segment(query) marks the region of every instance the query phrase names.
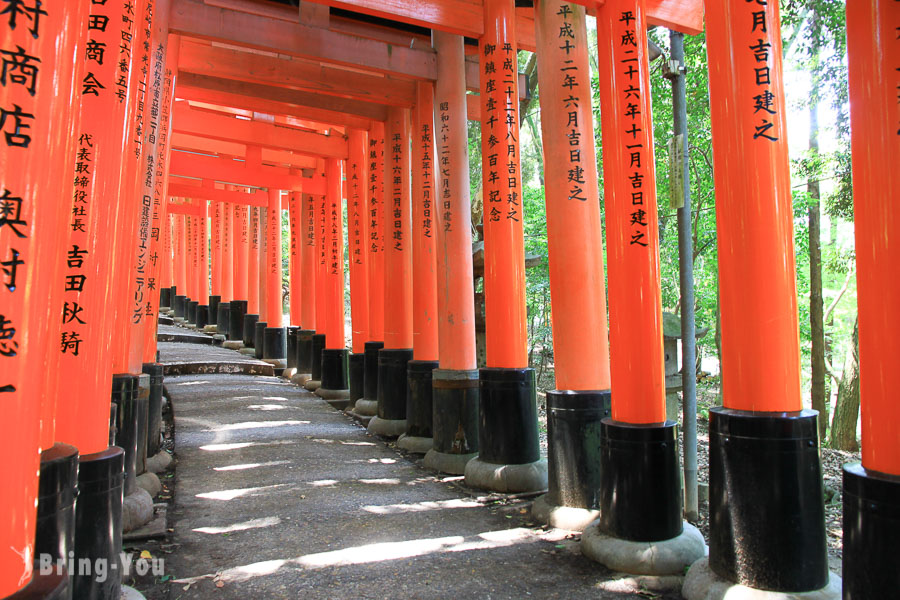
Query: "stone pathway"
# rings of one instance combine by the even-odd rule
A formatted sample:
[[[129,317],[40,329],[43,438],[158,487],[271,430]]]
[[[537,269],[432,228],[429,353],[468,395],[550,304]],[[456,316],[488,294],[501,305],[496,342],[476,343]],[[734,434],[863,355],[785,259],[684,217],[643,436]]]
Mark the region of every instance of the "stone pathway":
[[[530,502],[506,501],[462,488],[458,478],[441,478],[423,469],[413,457],[406,457],[306,390],[274,377],[255,375],[193,374],[166,377],[165,384],[174,409],[176,472],[174,505],[169,518],[171,554],[165,555],[169,598],[260,599],[268,598],[339,599],[372,598],[675,598],[679,596],[626,594],[607,570],[580,555],[577,539],[562,531],[538,529],[529,523]],[[237,352],[196,344],[160,343],[161,361],[172,363],[183,360],[186,346],[196,362],[249,361]]]

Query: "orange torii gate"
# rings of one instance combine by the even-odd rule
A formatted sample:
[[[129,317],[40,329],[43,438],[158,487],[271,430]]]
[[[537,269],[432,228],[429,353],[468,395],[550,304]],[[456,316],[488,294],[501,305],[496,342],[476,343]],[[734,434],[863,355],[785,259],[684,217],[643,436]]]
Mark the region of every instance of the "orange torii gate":
[[[837,596],[840,581],[827,572],[814,413],[802,410],[778,6],[765,0],[706,4],[716,183],[726,405],[711,412],[710,559],[697,532],[683,523],[674,423],[664,419],[658,236],[646,29],[654,24],[693,34],[703,31],[704,7],[700,0],[429,0],[310,0],[301,9],[250,0],[114,0],[85,7],[18,1],[0,15],[3,152],[0,245],[7,300],[0,318],[0,396],[10,399],[12,495],[0,497],[13,519],[0,533],[0,598],[46,582],[32,568],[38,457],[42,478],[70,470],[67,489],[105,490],[79,494],[73,557],[112,560],[120,547],[117,490],[130,494],[155,428],[146,400],[161,383],[155,329],[158,305],[173,307],[179,322],[228,334],[228,345],[296,372],[295,379],[341,407],[349,394],[355,414],[380,434],[397,435],[434,470],[462,475],[471,486],[503,492],[549,490],[534,508],[537,519],[584,528],[583,552],[608,566],[638,574],[679,575],[693,562],[684,597],[701,599],[711,585]],[[858,248],[864,462],[846,469],[845,597],[889,597],[900,585],[887,557],[896,556],[900,486],[889,362],[895,295],[879,278],[896,264],[896,212],[873,182],[893,191],[891,166],[900,158],[900,108],[892,94],[900,83],[894,31],[900,24],[896,0],[859,0],[848,11]],[[518,140],[518,106],[530,86],[515,64],[519,49],[538,53],[557,389],[547,394],[550,465],[539,454],[534,382],[525,351],[523,219]],[[482,124],[487,367],[476,368],[466,120]],[[599,35],[609,311],[608,337],[585,16],[597,17]],[[281,239],[282,211],[291,207],[291,328],[283,327]],[[62,379],[35,372],[43,364],[66,378],[90,370],[90,389],[66,407],[55,402]],[[348,361],[344,315],[343,201],[347,202],[353,352]],[[127,63],[97,60],[102,36],[134,42]],[[76,598],[112,595],[118,576],[99,587],[78,576]],[[108,429],[111,390],[123,453],[101,435]],[[67,542],[59,531],[39,530],[37,541],[53,539],[59,555]],[[55,178],[74,166],[75,197]],[[761,85],[772,100],[762,115],[753,100]],[[89,541],[85,526],[104,522],[103,534]],[[767,390],[756,390],[760,371],[772,378]],[[76,172],[91,175],[81,197]],[[111,317],[102,325],[93,313],[105,306]],[[777,486],[759,485],[776,472]],[[104,289],[85,288],[86,276]]]

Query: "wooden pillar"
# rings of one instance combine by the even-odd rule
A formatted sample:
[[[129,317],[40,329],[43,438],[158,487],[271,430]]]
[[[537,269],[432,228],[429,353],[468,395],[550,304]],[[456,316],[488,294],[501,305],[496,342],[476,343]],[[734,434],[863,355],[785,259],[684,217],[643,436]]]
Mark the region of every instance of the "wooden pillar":
[[[486,342],[486,363],[488,367],[523,368],[528,367],[524,272],[524,224],[519,144],[517,48],[515,33],[515,13],[513,0],[485,0],[485,34],[480,44],[484,229],[484,271]]]
[[[175,284],[178,294],[184,296],[187,291],[187,266],[186,259],[187,255],[186,250],[186,215],[180,214],[174,214],[174,241],[173,245],[174,251],[175,269]],[[183,204],[183,200],[179,200],[179,204]]]
[[[283,311],[282,304],[282,273],[281,250],[281,208],[282,204],[281,191],[276,189],[268,189],[266,269],[267,293],[266,301],[267,305],[268,328],[281,328]]]
[[[319,293],[323,295],[325,307],[326,338],[325,349],[343,349],[345,342],[344,319],[344,265],[343,224],[341,200],[342,171],[340,159],[330,158],[325,160],[326,193],[325,200],[325,213],[324,217],[326,248],[325,276]]]
[[[707,3],[707,46],[716,194],[716,212],[722,347],[722,389],[724,406],[710,409],[710,537],[709,566],[720,578],[758,589],[798,592],[818,590],[829,582],[821,472],[818,454],[817,413],[801,407],[800,356],[790,177],[779,11],[777,2],[739,2]],[[759,485],[762,474],[772,477],[769,485]]]
[[[301,291],[302,296],[301,307],[301,326],[306,330],[316,331],[317,316],[316,311],[316,277],[317,273],[316,264],[316,231],[315,227],[316,217],[316,200],[311,194],[303,193],[302,198],[302,214],[301,265],[302,280]]]
[[[364,344],[369,338],[369,297],[367,265],[368,222],[366,202],[369,170],[367,160],[368,136],[366,131],[353,129],[349,131],[348,192],[348,234],[352,329],[352,353],[361,355],[364,351]]]
[[[235,298],[234,293],[234,262],[235,252],[234,247],[235,243],[234,232],[234,212],[232,203],[221,203],[222,252],[221,291],[221,302],[229,302]],[[234,191],[235,187],[228,184],[225,189],[230,191]]]
[[[72,57],[84,54],[84,24],[89,6],[82,4],[28,4],[8,5],[0,18],[0,48],[7,73],[1,98],[0,175],[0,263],[0,328],[0,397],[5,415],[0,429],[4,442],[4,482],[0,489],[0,505],[5,509],[0,530],[0,596],[5,597],[27,586],[32,578],[40,449],[53,434],[51,416],[55,410],[55,392],[46,380],[57,366],[61,345],[60,310],[64,302],[64,288],[57,283],[65,272],[66,226],[72,223],[73,200],[71,183],[76,149],[78,117],[77,105],[78,79],[84,77]],[[41,424],[42,412],[46,423],[42,441]]]
[[[221,298],[222,289],[223,265],[222,253],[223,237],[222,224],[224,203],[215,201],[210,205],[211,213],[210,218],[211,240],[211,290],[213,295]],[[211,322],[215,320],[214,316],[210,314]]]
[[[290,291],[289,295],[290,315],[290,325],[297,327],[301,322],[301,277],[302,267],[300,255],[302,243],[302,192],[292,191],[289,195],[289,218],[290,232],[289,255],[289,279]]]
[[[247,300],[249,279],[248,278],[249,233],[248,218],[248,206],[235,203],[233,207],[233,263],[234,267],[233,286],[234,300]]]
[[[259,300],[259,322],[263,322],[268,323],[268,305],[267,301],[268,295],[267,255],[268,249],[268,227],[269,223],[268,214],[268,208],[260,206],[259,211],[260,218],[259,225],[259,236],[258,240],[259,250],[259,265],[258,274],[259,276],[257,285]]]
[[[259,287],[260,243],[260,207],[251,206],[250,209],[250,222],[247,277],[248,281],[248,314],[254,314],[259,315],[260,305]]]
[[[369,341],[384,341],[384,258],[385,246],[383,217],[384,213],[384,156],[385,136],[384,123],[375,121],[372,126],[369,141],[369,180],[368,193],[369,217],[368,226],[369,240],[368,249],[369,323]]]
[[[900,585],[900,574],[895,565],[900,541],[900,410],[896,398],[900,377],[890,358],[900,352],[900,314],[900,282],[896,276],[900,259],[900,210],[897,200],[900,178],[896,165],[900,164],[900,1],[869,0],[847,3],[847,34],[856,251],[858,302],[859,386],[862,434],[862,462],[844,466],[844,515],[843,594],[848,599],[890,597]]]

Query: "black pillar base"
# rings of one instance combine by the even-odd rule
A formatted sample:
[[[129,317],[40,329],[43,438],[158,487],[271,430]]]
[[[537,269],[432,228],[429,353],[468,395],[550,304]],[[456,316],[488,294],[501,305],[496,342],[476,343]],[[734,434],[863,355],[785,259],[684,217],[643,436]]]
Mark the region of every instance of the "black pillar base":
[[[255,342],[256,324],[259,319],[259,314],[244,314],[243,333],[243,343],[246,348],[255,348]]]
[[[384,347],[384,342],[380,341],[367,341],[364,345],[364,393],[363,398],[372,401],[377,401],[378,395],[378,373],[379,375],[378,360],[379,353]]]
[[[298,357],[297,354],[297,334],[299,330],[299,327],[293,326],[288,326],[286,334],[286,354],[287,368],[296,370]]]
[[[433,413],[432,417],[433,449],[427,452],[424,463],[427,468],[442,472],[460,475],[464,473],[465,465],[478,454],[479,395],[479,372],[475,370],[447,370],[437,369],[432,372],[432,391]]]
[[[174,309],[176,318],[184,318],[186,309],[186,296],[182,295],[174,295],[174,302],[172,308]]]
[[[171,307],[172,289],[170,288],[160,288],[160,300],[159,307]]]
[[[254,351],[255,349],[254,357],[262,360],[264,352],[264,335],[267,328],[267,322],[261,321],[258,320],[255,325],[254,338]]]
[[[232,341],[243,341],[244,316],[246,315],[248,302],[245,300],[232,300],[229,304],[229,316],[227,338]]]
[[[384,349],[379,350],[378,359],[378,408],[377,415],[380,420],[406,420],[406,402],[408,381],[407,374],[407,364],[413,357],[413,349]]]
[[[273,360],[277,360],[286,361],[286,331],[284,327],[266,327],[264,331],[263,350],[263,359],[268,361]]]
[[[221,295],[210,295],[208,303],[209,308],[208,315],[208,324],[216,324],[218,316],[218,306],[221,301]]]
[[[218,304],[216,321],[217,333],[227,337],[229,324],[230,324],[230,302],[221,302]]]
[[[162,430],[162,421],[163,373],[163,365],[158,363],[143,363],[142,371],[150,376],[150,393],[148,401],[147,456],[151,457],[157,454],[160,449],[160,437]]]
[[[347,349],[334,349],[324,348],[321,353],[321,388],[324,390],[341,390],[349,392],[348,365],[349,357],[349,353]]]
[[[483,368],[479,370],[480,392],[479,431],[479,460],[494,464],[523,464],[535,462],[540,459],[534,370],[530,368],[519,369],[507,368]]]
[[[900,571],[897,567],[897,557],[900,552],[900,476],[886,474],[865,469],[860,463],[844,465],[843,482],[843,599],[848,600],[863,600],[873,598],[888,598],[897,594],[900,589]]]
[[[79,463],[78,490],[75,515],[74,559],[77,566],[79,559],[89,559],[92,566],[103,560],[107,567],[105,580],[99,581],[92,569],[90,574],[78,575],[77,571],[73,575],[73,597],[79,599],[117,599],[120,593],[122,565],[118,563],[122,545],[122,520],[124,468],[125,454],[121,448],[112,446],[100,452],[81,456]]]
[[[136,422],[137,442],[135,458],[135,476],[139,475],[145,472],[146,468],[147,448],[149,413],[149,398],[150,392],[149,375],[143,373],[136,379],[136,389],[135,404]]]
[[[196,323],[196,319],[197,309],[199,302],[194,300],[188,300],[187,303],[186,314],[185,318],[187,323],[194,324]]]
[[[114,374],[112,381],[112,401],[116,406],[116,445],[124,450],[125,487],[125,495],[131,494],[135,488],[138,434],[137,397],[138,377],[130,374]]]
[[[51,560],[54,567],[60,559],[67,561],[69,551],[74,549],[74,506],[77,493],[78,465],[79,454],[75,447],[67,444],[57,443],[52,447],[41,452],[34,558],[37,562]]]
[[[548,503],[552,506],[562,506],[594,510],[599,508],[599,498],[601,486],[600,453],[602,442],[602,420],[610,415],[611,405],[611,395],[609,391],[587,391],[551,390],[546,395],[548,440]]]
[[[407,365],[407,384],[408,390],[406,402],[406,435],[411,437],[432,438],[433,432],[433,406],[432,383],[432,372],[439,367],[439,363],[435,361],[410,360]]]
[[[349,357],[349,407],[353,407],[358,399],[363,398],[364,392],[365,354],[364,353],[352,353]]]
[[[312,336],[311,343],[311,352],[310,365],[311,381],[321,382],[322,372],[322,351],[325,347],[326,338],[325,334],[319,334],[317,333]]]
[[[200,330],[204,329],[209,323],[209,307],[206,305],[198,305],[196,311],[196,317],[195,324],[197,329]]]
[[[40,574],[40,563],[36,561],[33,567],[33,574],[31,579],[25,587],[9,596],[7,596],[2,600],[72,600],[72,591],[69,574],[65,566],[58,568],[56,563],[53,564],[49,574]]]
[[[780,413],[749,412],[717,407],[710,410],[709,439],[709,513],[710,517],[709,566],[721,578],[757,589],[784,592],[800,592],[817,590],[826,586],[829,577],[824,519],[823,485],[817,445],[817,412],[809,410]]]
[[[600,487],[599,508],[601,512],[599,530],[606,535],[623,540],[639,542],[652,542],[666,540],[679,536],[683,532],[681,483],[678,459],[677,438],[677,424],[671,421],[656,424],[640,425],[618,422],[605,418],[601,421],[600,442]]]
[[[297,340],[296,344],[297,360],[297,372],[303,374],[311,374],[312,354],[312,341],[316,331],[307,329],[299,329],[296,334]]]

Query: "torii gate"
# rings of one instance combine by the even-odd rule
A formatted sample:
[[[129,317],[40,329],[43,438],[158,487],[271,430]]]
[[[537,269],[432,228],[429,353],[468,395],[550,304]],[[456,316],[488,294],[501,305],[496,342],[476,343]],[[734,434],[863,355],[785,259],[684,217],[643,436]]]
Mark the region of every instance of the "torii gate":
[[[153,441],[142,438],[161,389],[155,327],[161,296],[182,320],[226,334],[342,408],[345,404],[377,434],[397,437],[436,471],[464,474],[469,485],[499,491],[547,491],[534,513],[552,524],[569,515],[582,522],[584,553],[612,568],[643,574],[681,574],[692,562],[684,597],[702,599],[713,584],[838,597],[841,580],[827,573],[815,418],[800,402],[796,301],[778,6],[765,0],[703,3],[698,0],[587,0],[583,2],[490,0],[317,0],[300,5],[250,0],[112,0],[96,4],[24,1],[0,12],[3,67],[0,243],[5,287],[0,327],[0,395],[8,409],[0,438],[8,441],[0,503],[9,515],[0,529],[0,598],[67,584],[33,569],[35,555],[114,560],[120,546],[119,506]],[[710,427],[710,557],[703,559],[703,538],[683,522],[674,423],[665,421],[655,184],[646,29],[649,24],[700,34],[706,18],[716,173],[725,407],[712,411]],[[897,207],[882,190],[898,189],[900,106],[897,102],[900,6],[895,0],[860,0],[848,9],[859,276],[863,462],[846,468],[845,598],[889,597],[900,585],[891,561],[897,550],[900,464],[896,371],[888,362],[898,349],[898,289],[880,278],[897,265]],[[530,86],[515,64],[518,49],[538,52],[557,388],[548,394],[550,465],[539,457],[534,378],[525,355],[524,264],[518,132],[518,105]],[[481,122],[484,183],[487,368],[476,369],[466,120]],[[609,317],[607,324],[585,14],[597,17],[604,161]],[[52,528],[35,532],[38,467],[43,481],[61,480],[60,513],[80,489],[73,536]],[[282,327],[281,218],[284,207],[290,215],[290,328]],[[346,197],[353,343],[345,348],[342,202]],[[72,583],[77,598],[110,597],[121,583],[116,575],[103,582],[76,576]],[[56,402],[62,382],[79,381],[68,402]],[[110,445],[110,393],[119,433]],[[758,392],[758,373],[767,373],[769,386]],[[657,559],[646,565],[648,543]]]

